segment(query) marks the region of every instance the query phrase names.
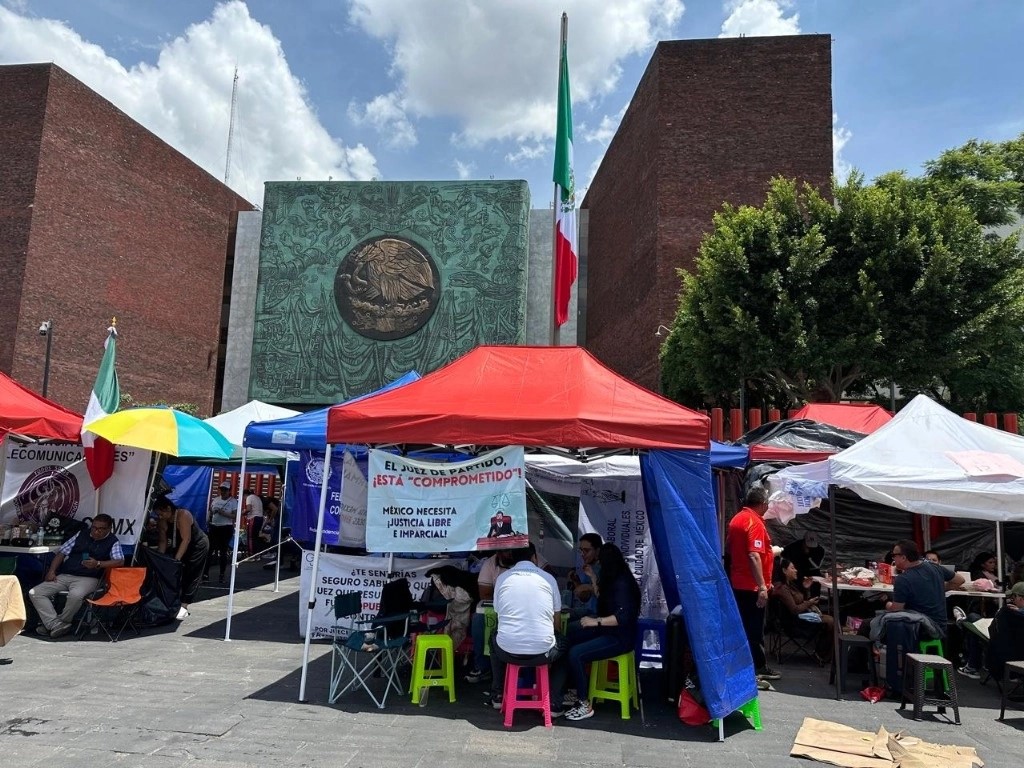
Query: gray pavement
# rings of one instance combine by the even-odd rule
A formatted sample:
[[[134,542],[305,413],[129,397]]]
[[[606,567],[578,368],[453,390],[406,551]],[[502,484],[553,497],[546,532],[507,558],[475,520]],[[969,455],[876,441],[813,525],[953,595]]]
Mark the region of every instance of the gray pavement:
[[[14,663],[0,668],[0,752],[7,766],[203,766],[222,768],[271,765],[358,768],[513,765],[517,768],[568,766],[677,768],[711,764],[719,768],[810,764],[787,756],[803,716],[837,721],[857,728],[903,730],[927,740],[975,747],[988,766],[1021,765],[1024,713],[1016,709],[1004,723],[997,722],[998,698],[995,686],[960,677],[962,727],[932,718],[916,723],[890,701],[871,705],[851,693],[838,703],[827,684],[827,671],[810,664],[787,663],[775,690],[762,693],[763,732],[756,732],[739,716],[728,717],[724,744],[711,727],[693,728],[681,724],[658,691],[654,672],[643,673],[645,716],[622,721],[615,705],[599,705],[596,716],[579,724],[559,721],[548,731],[535,713],[520,713],[511,732],[503,730],[500,713],[483,706],[483,686],[460,683],[455,705],[436,690],[420,708],[396,696],[380,711],[360,692],[348,694],[335,706],[326,705],[330,658],[327,644],[313,645],[306,703],[297,702],[302,645],[298,636],[298,579],[289,577],[274,594],[270,575],[253,563],[241,566],[232,643],[223,642],[226,590],[206,587],[187,621],[111,644],[94,635],[82,640],[19,636],[0,652]]]

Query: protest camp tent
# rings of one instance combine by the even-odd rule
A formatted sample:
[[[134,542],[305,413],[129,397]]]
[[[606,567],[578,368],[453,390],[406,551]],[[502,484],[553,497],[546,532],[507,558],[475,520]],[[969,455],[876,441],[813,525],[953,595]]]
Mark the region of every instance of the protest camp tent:
[[[328,454],[333,444],[439,444],[449,446],[529,446],[569,448],[579,457],[601,450],[643,449],[641,471],[655,553],[667,599],[672,606],[681,603],[708,708],[713,717],[722,717],[757,696],[752,662],[731,590],[720,560],[716,517],[711,485],[710,419],[653,393],[616,374],[583,349],[571,347],[481,346],[442,368],[405,387],[358,402],[332,407],[328,414]],[[299,698],[304,698],[309,637],[307,633]],[[317,546],[313,566],[315,578],[324,503],[322,494]]]
[[[877,405],[868,403],[809,403],[790,415],[791,419],[808,419],[815,422],[867,435],[872,433],[892,420],[893,416],[889,411]]]
[[[241,442],[242,448],[240,473],[244,476],[250,451],[296,451],[300,450],[323,451],[327,444],[327,417],[330,406],[281,418],[251,422],[245,426]],[[357,397],[347,402],[356,402],[393,389],[399,388],[418,380],[421,376],[415,371],[410,371],[376,391]],[[225,640],[230,640],[230,634],[235,582],[235,569],[233,565],[230,580],[225,633]],[[240,493],[236,516],[236,529],[240,528],[244,500]],[[238,541],[236,536],[232,563],[237,563]]]
[[[822,498],[829,496],[832,526],[832,558],[835,562],[835,524],[836,512],[834,488],[845,488],[864,499],[919,515],[935,515],[997,522],[1024,521],[1024,437],[965,420],[922,394],[917,396],[887,424],[851,447],[823,461],[782,470],[773,481],[787,491]],[[997,529],[997,560],[1002,568],[1001,535]]]
[[[739,439],[737,443],[749,446],[750,462],[779,462],[802,463],[821,461],[854,444],[889,421],[893,417],[884,409],[874,404],[844,403],[810,403],[793,413],[790,418],[765,424],[749,431]]]
[[[204,420],[223,434],[235,448],[229,460],[241,460],[245,431],[250,424],[294,417],[301,414],[297,411],[268,404],[257,400],[253,400],[232,410]],[[257,449],[251,449],[247,457],[249,461],[270,464],[280,464],[287,460],[287,453],[282,451],[264,451]]]
[[[0,437],[11,433],[27,438],[60,440],[79,443],[83,419],[81,415],[48,400],[26,388],[5,374],[0,373]]]

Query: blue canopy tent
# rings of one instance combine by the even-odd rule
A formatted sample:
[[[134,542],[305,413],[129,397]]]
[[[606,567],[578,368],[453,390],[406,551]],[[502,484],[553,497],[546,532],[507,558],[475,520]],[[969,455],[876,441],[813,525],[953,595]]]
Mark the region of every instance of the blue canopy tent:
[[[246,427],[243,439],[243,449],[240,473],[244,478],[248,449],[292,451],[297,450],[325,450],[327,443],[327,419],[330,406],[290,417],[260,422],[253,422]],[[415,371],[411,371],[379,389],[350,400],[344,404],[354,403],[417,381],[422,377]],[[236,536],[232,563],[225,633],[225,640],[230,642],[230,637],[238,548],[238,541]],[[242,507],[243,501],[240,494],[236,515],[236,529],[241,526]]]

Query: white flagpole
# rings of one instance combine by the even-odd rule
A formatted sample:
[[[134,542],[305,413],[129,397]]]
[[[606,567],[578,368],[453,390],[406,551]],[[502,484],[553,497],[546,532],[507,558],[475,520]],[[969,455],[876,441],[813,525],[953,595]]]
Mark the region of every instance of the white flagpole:
[[[560,187],[556,181],[553,185],[552,234],[551,297],[550,338],[551,346],[560,346],[560,328],[557,322],[557,285],[558,215],[561,202]],[[558,62],[559,81],[561,77],[561,57],[567,43],[567,27],[568,23],[567,14],[563,12],[561,22]]]
[[[287,488],[289,465],[289,460],[286,458],[284,478],[282,490],[278,504],[278,515],[277,546],[275,570],[274,592],[279,592],[279,581],[282,551],[282,545],[281,543],[283,528],[284,505],[287,494]]]
[[[224,640],[230,643],[230,637],[236,578],[239,543],[242,513],[245,495],[245,474],[248,448],[244,445],[240,470],[240,477],[238,499],[236,514],[234,543],[232,557],[225,634]]]

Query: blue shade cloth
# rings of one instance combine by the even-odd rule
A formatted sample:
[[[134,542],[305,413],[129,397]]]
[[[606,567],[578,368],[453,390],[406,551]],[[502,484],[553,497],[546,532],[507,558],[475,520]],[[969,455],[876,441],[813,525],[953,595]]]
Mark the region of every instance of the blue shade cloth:
[[[166,466],[161,475],[165,482],[174,489],[167,495],[176,505],[190,511],[202,529],[207,530],[206,518],[211,498],[213,473],[219,470],[237,473],[239,466],[238,461],[227,464],[196,465],[192,464],[175,464]],[[277,474],[278,467],[271,465],[247,465],[247,472]]]
[[[654,551],[668,603],[681,606],[707,709],[714,719],[725,717],[758,695],[752,659],[719,549],[719,536],[711,485],[711,470],[708,451],[652,450],[641,455],[641,472]]]
[[[243,443],[244,447],[268,450],[315,450],[324,451],[326,447],[327,415],[332,405],[324,408],[281,419],[252,423],[245,430]],[[410,371],[398,379],[373,392],[344,402],[352,403],[415,381],[422,377],[416,372]]]
[[[745,468],[748,462],[749,452],[749,447],[742,445],[734,445],[722,443],[712,440],[711,444],[710,457],[712,468]]]

